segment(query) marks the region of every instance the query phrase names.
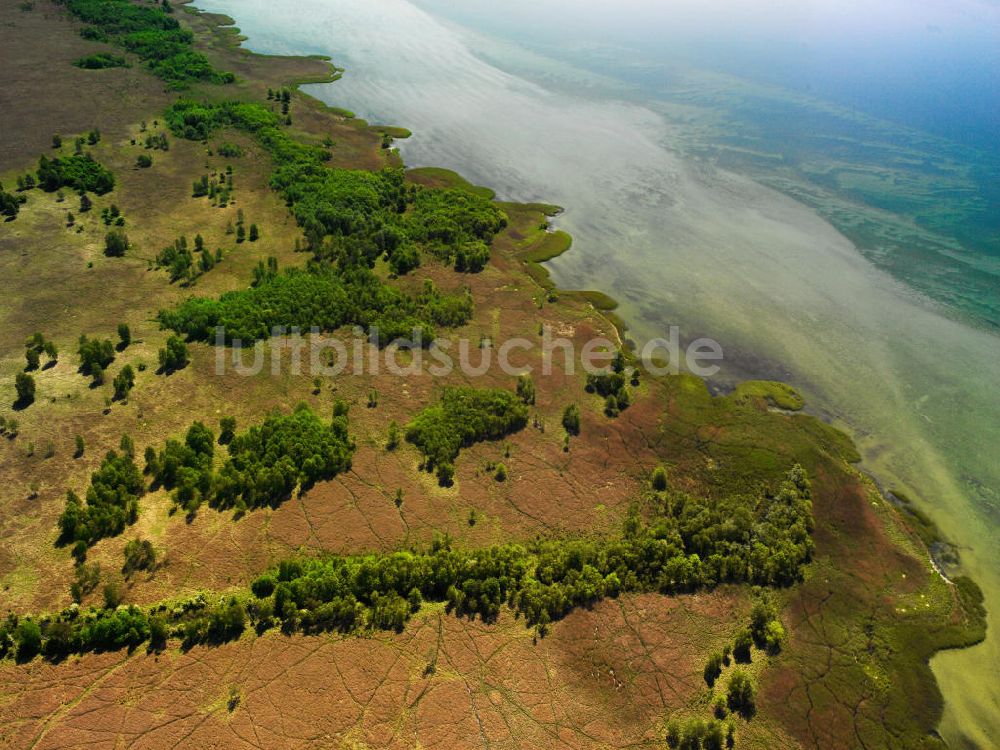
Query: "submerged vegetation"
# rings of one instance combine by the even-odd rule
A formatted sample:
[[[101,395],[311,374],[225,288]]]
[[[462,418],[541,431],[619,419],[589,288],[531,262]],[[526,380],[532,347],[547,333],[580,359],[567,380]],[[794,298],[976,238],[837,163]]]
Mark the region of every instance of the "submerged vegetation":
[[[708,588],[727,582],[782,586],[798,581],[812,553],[812,511],[810,483],[798,465],[789,471],[776,492],[709,500],[673,492],[647,497],[646,517],[634,508],[619,537],[603,540],[556,540],[500,545],[474,550],[455,549],[446,538],[438,538],[430,549],[286,561],[254,581],[249,592],[211,603],[202,595],[178,604],[82,611],[75,607],[37,621],[10,616],[0,627],[0,656],[29,658],[39,651],[52,659],[73,653],[134,647],[148,640],[152,648],[162,648],[168,636],[180,638],[185,647],[234,639],[250,624],[259,632],[279,626],[284,633],[401,629],[424,602],[443,602],[453,614],[494,621],[505,604],[544,636],[548,625],[578,607],[626,592],[652,591],[669,594]],[[341,460],[337,421],[319,441],[301,437],[303,423],[313,437],[324,432],[313,414],[303,407],[288,417],[276,417],[235,440],[234,475],[258,477],[273,467],[299,465],[298,481],[333,467],[319,456]],[[208,465],[213,436],[205,427],[195,425],[185,446],[167,450],[200,454],[199,462]],[[748,692],[740,688],[730,697],[735,709],[744,707]]]

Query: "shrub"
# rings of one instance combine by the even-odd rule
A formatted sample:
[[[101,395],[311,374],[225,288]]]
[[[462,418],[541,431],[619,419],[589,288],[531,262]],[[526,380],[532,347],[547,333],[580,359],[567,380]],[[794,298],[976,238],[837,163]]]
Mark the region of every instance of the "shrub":
[[[727,688],[727,701],[730,709],[746,716],[752,716],[755,712],[755,689],[748,675],[738,668],[733,673],[729,680]]]
[[[123,400],[127,398],[129,393],[134,386],[135,382],[135,376],[134,371],[131,365],[126,364],[119,373],[113,380],[114,392],[114,400]]]
[[[156,560],[156,553],[151,542],[147,540],[134,539],[125,544],[124,551],[124,563],[122,572],[127,575],[139,570],[151,570],[155,566]]]
[[[571,404],[565,408],[562,418],[562,424],[567,433],[573,435],[579,435],[580,431],[581,421],[579,408],[576,404]]]
[[[651,476],[651,483],[652,489],[658,492],[666,491],[668,487],[668,479],[667,472],[664,466],[661,464],[654,469]]]
[[[137,157],[136,164],[137,167],[143,169],[150,168],[153,163],[153,159],[151,155],[145,154],[141,154]]]
[[[123,350],[131,344],[131,334],[129,326],[124,323],[119,323],[117,327],[117,332],[119,339],[118,349]]]
[[[15,377],[15,386],[18,405],[26,406],[30,404],[35,400],[36,392],[36,387],[34,378],[30,375],[24,372],[18,372]]]
[[[105,247],[104,252],[107,257],[123,257],[130,246],[130,242],[126,233],[121,230],[112,230],[105,235]]]
[[[741,629],[735,637],[732,650],[733,656],[737,662],[748,663],[751,661],[751,649],[753,641],[749,630],[745,629]]]
[[[721,675],[723,662],[723,657],[721,653],[713,652],[709,657],[704,669],[703,674],[705,681],[709,687],[712,687],[719,676]]]
[[[523,374],[519,376],[517,383],[517,396],[527,405],[531,405],[535,404],[536,394],[534,383],[530,375]]]
[[[159,366],[161,371],[168,374],[175,371],[186,367],[189,362],[188,348],[185,342],[180,338],[176,336],[169,336],[165,347],[160,349],[158,353]]]
[[[129,67],[126,59],[122,56],[116,55],[109,53],[96,53],[76,59],[73,63],[76,67],[93,70],[121,67]]]

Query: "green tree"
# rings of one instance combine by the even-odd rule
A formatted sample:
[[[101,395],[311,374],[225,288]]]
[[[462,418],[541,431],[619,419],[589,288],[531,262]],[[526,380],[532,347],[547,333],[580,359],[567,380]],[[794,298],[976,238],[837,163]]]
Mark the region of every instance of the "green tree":
[[[747,663],[751,662],[751,649],[753,641],[750,631],[747,629],[741,629],[736,635],[734,641],[732,650],[734,659],[738,662]]]
[[[159,350],[158,357],[160,368],[164,373],[169,373],[186,367],[189,362],[188,348],[185,342],[180,338],[176,336],[169,336],[165,347]]]
[[[26,360],[26,364],[25,371],[32,371],[38,369],[40,360],[39,352],[34,347],[26,350],[25,354]]]
[[[218,440],[219,444],[223,445],[227,445],[234,440],[237,423],[235,418],[231,416],[221,417],[219,422],[220,426],[220,432]]]
[[[17,659],[21,662],[26,662],[31,660],[40,652],[42,643],[42,637],[41,630],[38,624],[32,620],[26,619],[22,619],[18,624],[15,630],[14,639],[17,644]]]
[[[55,134],[52,137],[52,148],[56,149],[60,149],[62,146],[62,139],[61,135]]]
[[[154,568],[156,561],[156,553],[151,541],[142,539],[134,539],[125,544],[124,551],[124,563],[122,572],[127,576],[136,571],[143,570],[148,571]]]
[[[251,223],[249,231],[249,236],[248,238],[250,242],[255,242],[259,239],[260,235],[258,227],[255,223]]]
[[[113,383],[114,389],[114,400],[123,400],[127,398],[131,390],[135,384],[135,374],[131,365],[126,364],[114,379]]]
[[[30,375],[24,372],[18,372],[15,378],[15,385],[17,397],[17,404],[25,406],[30,404],[34,401],[36,393],[36,387],[34,378]]]
[[[117,327],[117,332],[119,339],[118,349],[123,350],[129,346],[131,342],[131,334],[129,326],[125,323],[119,323]]]
[[[386,450],[393,451],[397,449],[401,441],[401,435],[399,427],[395,420],[390,422],[388,430],[388,435],[386,445]]]
[[[130,246],[129,238],[124,231],[115,229],[107,233],[105,237],[105,255],[109,257],[123,257]]]
[[[654,469],[651,476],[651,485],[654,490],[658,492],[666,491],[668,487],[668,478],[666,468],[661,464]]]
[[[731,710],[738,712],[745,716],[752,716],[755,712],[755,689],[749,676],[742,669],[736,669],[730,677],[727,687],[727,701]]]
[[[91,210],[92,206],[92,202],[90,198],[85,193],[80,195],[80,200],[79,213],[85,213]]]
[[[153,163],[153,157],[147,154],[140,154],[137,158],[136,165],[138,168],[145,169],[151,167]]]
[[[111,581],[104,585],[102,591],[105,609],[116,609],[124,600],[126,591],[120,582],[115,581]]]
[[[580,411],[578,405],[572,404],[565,408],[562,418],[562,424],[567,433],[573,435],[579,435],[581,424]]]
[[[85,451],[85,443],[84,439],[81,435],[77,434],[75,437],[75,450],[74,457],[78,458],[83,456]]]
[[[536,396],[535,384],[529,374],[523,374],[519,376],[517,383],[517,394],[525,404],[530,405],[535,404]]]
[[[236,239],[237,243],[241,243],[245,241],[246,237],[246,231],[244,225],[241,223],[237,225],[236,235]]]
[[[709,687],[712,687],[722,672],[723,658],[722,654],[714,651],[709,657],[704,668],[703,674],[705,681]]]

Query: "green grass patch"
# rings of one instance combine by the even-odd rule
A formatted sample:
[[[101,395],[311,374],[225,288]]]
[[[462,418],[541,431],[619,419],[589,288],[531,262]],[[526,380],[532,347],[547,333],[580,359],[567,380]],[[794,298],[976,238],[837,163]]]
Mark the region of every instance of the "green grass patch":
[[[804,408],[806,402],[796,389],[789,385],[775,381],[746,381],[738,385],[730,396],[737,402],[745,402],[757,399],[765,401],[770,406],[790,411],[798,411]]]

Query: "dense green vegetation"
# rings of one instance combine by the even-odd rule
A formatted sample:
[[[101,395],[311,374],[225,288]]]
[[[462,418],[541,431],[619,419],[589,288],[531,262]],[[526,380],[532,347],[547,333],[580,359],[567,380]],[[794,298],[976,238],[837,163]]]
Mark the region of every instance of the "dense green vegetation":
[[[471,296],[467,295],[445,295],[428,285],[420,296],[412,297],[382,282],[370,271],[362,268],[343,273],[326,264],[314,263],[307,270],[289,269],[282,273],[265,276],[257,286],[224,294],[218,299],[199,297],[191,298],[172,311],[160,311],[159,318],[163,325],[195,340],[215,341],[217,325],[224,328],[226,341],[241,340],[244,344],[268,338],[276,328],[309,330],[313,327],[328,331],[347,325],[360,325],[383,345],[397,339],[414,339],[414,330],[425,347],[435,339],[435,325],[455,326],[467,323],[473,313]]]
[[[13,193],[8,193],[0,188],[0,215],[6,216],[7,220],[12,220],[16,218],[19,212],[21,205],[27,201],[26,196]]]
[[[116,44],[135,54],[144,61],[153,73],[168,83],[171,88],[180,89],[195,81],[205,81],[217,83],[228,83],[234,80],[234,74],[215,70],[204,55],[193,50],[193,33],[181,28],[179,23],[168,11],[169,5],[141,5],[125,0],[57,0],[63,3],[72,14],[88,25],[80,31],[84,38]]]
[[[87,153],[49,159],[44,156],[40,157],[37,172],[38,185],[44,190],[53,192],[63,187],[69,187],[80,192],[93,192],[100,195],[111,191],[115,184],[114,175],[94,159],[91,154]]]
[[[442,485],[450,485],[454,470],[453,464],[461,449],[476,442],[499,439],[521,429],[528,423],[528,408],[515,394],[499,389],[479,389],[468,387],[445,388],[439,403],[422,410],[406,427],[406,439],[418,447],[425,457],[424,466],[428,471],[436,470]]]
[[[358,325],[376,334],[379,344],[418,336],[425,346],[434,339],[434,326],[459,326],[471,319],[472,301],[468,295],[441,295],[431,285],[414,298],[383,282],[372,271],[378,258],[385,257],[396,274],[404,273],[419,265],[421,248],[449,261],[461,254],[463,270],[479,270],[488,258],[487,244],[506,222],[506,216],[489,201],[463,192],[433,191],[406,185],[401,170],[366,171],[327,168],[324,163],[330,154],[324,149],[295,142],[281,129],[279,117],[262,105],[240,102],[205,104],[182,100],[169,107],[165,120],[173,132],[181,137],[205,140],[221,128],[234,128],[255,135],[277,164],[270,185],[284,196],[316,257],[306,269],[258,275],[252,288],[230,293],[217,300],[195,297],[172,311],[160,312],[161,323],[196,340],[214,340],[216,326],[224,326],[228,342],[238,338],[245,343],[269,337],[275,327],[330,330],[346,325]],[[210,189],[205,180],[196,184],[196,192]]]
[[[119,534],[137,519],[139,498],[145,493],[145,483],[132,455],[130,442],[124,439],[121,452],[109,451],[98,470],[92,474],[84,503],[72,490],[68,492],[66,506],[59,520],[60,540],[63,544],[82,543],[89,546],[102,538]]]
[[[347,434],[347,417],[337,417],[325,424],[308,406],[301,404],[289,415],[271,415],[261,424],[240,435],[228,435],[229,456],[217,473],[214,469],[214,435],[200,422],[193,423],[183,442],[169,439],[160,453],[148,449],[146,455],[146,471],[152,475],[154,483],[172,491],[174,501],[191,513],[205,501],[218,508],[235,508],[239,510],[277,504],[288,498],[297,487],[304,491],[317,481],[330,478],[350,468],[354,446]],[[235,430],[235,424],[223,426]]]
[[[92,374],[96,366],[103,369],[109,366],[115,357],[115,351],[112,342],[108,339],[91,339],[81,334],[78,345],[78,353],[80,361],[80,371],[84,374]]]
[[[123,56],[102,52],[89,55],[79,58],[72,63],[79,68],[94,70],[121,67],[129,67],[126,60]]]
[[[711,501],[674,492],[648,496],[643,514],[634,508],[619,537],[602,540],[539,540],[526,545],[508,544],[473,550],[458,550],[441,537],[427,550],[286,561],[253,582],[250,593],[209,604],[202,595],[179,604],[86,611],[68,610],[43,620],[38,640],[21,632],[24,621],[11,616],[0,628],[0,656],[40,651],[54,658],[65,653],[132,647],[152,638],[151,645],[160,648],[168,634],[182,639],[185,646],[223,641],[239,635],[249,622],[259,631],[278,626],[285,632],[355,631],[363,628],[400,629],[423,602],[443,602],[453,614],[493,621],[505,604],[543,635],[549,623],[577,608],[623,592],[652,591],[670,595],[736,581],[777,587],[799,580],[812,551],[810,485],[800,467],[793,467],[776,491]],[[272,448],[296,440],[303,423],[317,419],[302,407],[283,422],[249,431],[236,454],[253,457],[249,466],[261,468],[279,465],[295,453]],[[734,673],[728,683],[727,696],[734,711],[753,712],[753,684]],[[209,450],[211,432],[198,428],[199,451]],[[123,457],[111,453],[105,464],[120,462]],[[114,487],[122,483],[117,476],[107,478]],[[79,500],[71,506],[80,513]]]

